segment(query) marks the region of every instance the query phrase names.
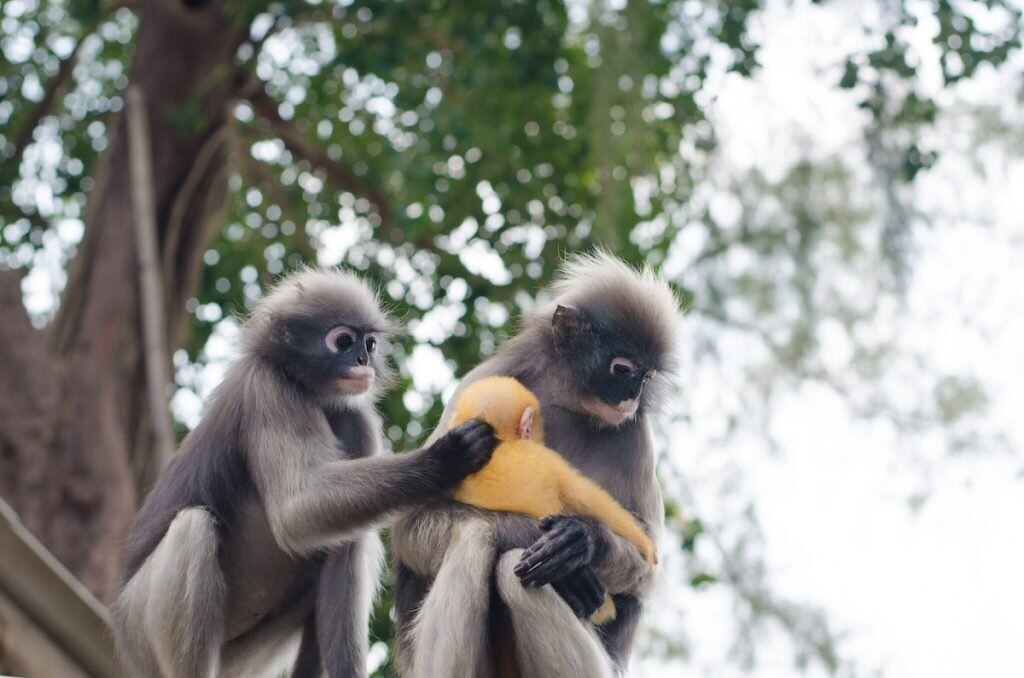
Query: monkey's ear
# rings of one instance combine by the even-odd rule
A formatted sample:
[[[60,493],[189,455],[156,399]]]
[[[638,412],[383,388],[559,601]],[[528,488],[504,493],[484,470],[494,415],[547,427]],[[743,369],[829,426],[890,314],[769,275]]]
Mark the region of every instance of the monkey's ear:
[[[527,406],[523,412],[518,427],[517,435],[520,439],[525,440],[531,439],[534,410],[533,406]]]
[[[574,307],[568,306],[558,305],[555,310],[552,316],[552,327],[556,335],[561,338],[569,338],[580,334],[587,328],[587,321],[581,312]]]

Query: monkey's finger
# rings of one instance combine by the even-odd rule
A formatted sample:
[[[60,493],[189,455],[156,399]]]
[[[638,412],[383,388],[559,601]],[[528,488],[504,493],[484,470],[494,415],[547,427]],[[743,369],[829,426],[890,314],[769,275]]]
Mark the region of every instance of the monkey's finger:
[[[552,587],[569,606],[572,610],[575,616],[582,619],[585,615],[586,605],[571,587],[568,579],[563,579],[552,583]]]
[[[473,419],[462,424],[450,431],[448,435],[456,435],[466,440],[474,440],[480,438],[493,437],[493,427],[487,423],[477,419]]]
[[[585,537],[581,540],[574,535],[563,532],[550,532],[543,535],[526,550],[521,558],[520,563],[524,569],[530,569],[545,561],[550,559],[560,552],[571,554],[585,551],[587,546]]]
[[[457,432],[465,445],[474,445],[493,441],[496,442],[493,427],[488,423],[475,419],[461,425],[452,432]]]
[[[489,460],[497,444],[497,440],[490,425],[475,419],[452,430],[442,441],[437,441],[443,446],[442,454],[449,465],[452,479],[456,480],[483,467]]]
[[[595,610],[584,580],[580,577],[574,574],[567,577],[563,580],[566,588],[579,603],[579,608],[576,615],[580,617],[589,617]]]
[[[586,542],[572,542],[568,546],[558,543],[549,543],[528,559],[525,558],[519,562],[523,565],[523,573],[516,572],[525,586],[541,586],[552,581],[557,575],[577,569],[582,563],[586,550]]]
[[[591,567],[587,566],[579,569],[570,576],[573,590],[583,605],[583,617],[588,618],[595,614],[604,604],[606,596],[606,590]]]
[[[564,551],[575,554],[580,551],[583,556],[589,548],[588,536],[585,530],[573,526],[561,527],[567,523],[560,523],[546,533],[524,554],[528,559],[536,553],[544,551],[544,558],[550,557],[546,554],[556,551]]]
[[[489,424],[484,423],[482,428],[471,431],[467,437],[467,442],[468,446],[478,449],[484,450],[489,452],[497,445],[498,441],[493,430]]]
[[[600,608],[604,601],[607,592],[605,588],[591,568],[581,568],[574,578],[576,579],[580,596],[587,604],[587,612],[586,616],[590,616]]]
[[[524,552],[513,571],[522,578],[526,574],[551,557],[561,548],[561,545],[549,539],[545,534],[528,548]]]
[[[562,517],[558,515],[548,515],[541,518],[539,522],[541,527],[545,532],[553,528],[558,522]]]
[[[589,535],[583,527],[571,520],[564,519],[560,520],[556,517],[549,517],[553,519],[548,522],[550,526],[540,540],[531,547],[539,547],[543,544],[558,544],[557,548],[564,548],[575,542],[579,542],[585,545]]]
[[[567,542],[573,540],[580,540],[587,541],[590,537],[588,529],[579,521],[575,519],[562,516],[555,516],[548,522],[549,528],[544,528],[552,539],[559,539]]]

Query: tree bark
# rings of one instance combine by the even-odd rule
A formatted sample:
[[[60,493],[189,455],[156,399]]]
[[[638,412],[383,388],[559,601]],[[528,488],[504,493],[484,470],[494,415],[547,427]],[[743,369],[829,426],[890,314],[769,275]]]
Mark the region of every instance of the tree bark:
[[[149,427],[131,193],[131,170],[124,116],[120,115],[110,124],[108,150],[98,164],[88,202],[85,235],[69,271],[64,300],[45,342],[24,315],[17,275],[0,272],[0,297],[4,320],[0,327],[0,453],[0,491],[44,544],[103,601],[109,602],[119,582],[122,544],[151,469],[152,434]],[[238,47],[247,37],[252,2],[245,10],[217,0],[150,0],[139,4],[140,19],[129,82],[143,91],[151,135],[159,256],[168,317],[167,346],[180,347],[187,327],[186,300],[195,293],[204,251],[219,227],[226,202],[231,143],[231,109],[244,74],[234,61]]]

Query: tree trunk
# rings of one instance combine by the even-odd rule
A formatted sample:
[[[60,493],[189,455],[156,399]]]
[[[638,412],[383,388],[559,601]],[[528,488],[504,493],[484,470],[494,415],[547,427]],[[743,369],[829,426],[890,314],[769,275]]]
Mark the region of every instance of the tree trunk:
[[[0,304],[3,308],[0,343],[0,492],[17,510],[28,528],[103,601],[110,601],[118,583],[123,542],[142,490],[155,471],[151,465],[152,435],[148,421],[136,252],[132,220],[131,171],[123,113],[110,123],[108,149],[94,172],[94,187],[89,196],[84,239],[71,266],[62,306],[46,338],[31,326],[23,310],[17,274],[0,272]],[[152,147],[158,245],[167,311],[168,347],[181,346],[187,326],[185,301],[196,292],[202,254],[219,227],[226,199],[231,141],[230,112],[244,73],[233,61],[239,45],[248,37],[248,21],[241,10],[231,13],[220,1],[150,0],[141,3],[135,55],[129,80],[142,91],[147,108]]]

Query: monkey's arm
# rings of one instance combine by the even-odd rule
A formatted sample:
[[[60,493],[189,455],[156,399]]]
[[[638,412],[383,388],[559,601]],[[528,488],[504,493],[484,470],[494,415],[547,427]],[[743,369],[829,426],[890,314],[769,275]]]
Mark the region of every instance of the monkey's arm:
[[[525,584],[540,585],[547,583],[564,572],[585,565],[591,565],[611,593],[627,593],[643,597],[649,591],[654,579],[654,571],[634,545],[616,534],[606,525],[596,518],[588,516],[548,516],[541,520],[543,536],[527,549],[516,571]],[[644,493],[645,501],[637,507],[640,520],[648,536],[655,542],[663,526],[664,516],[660,489],[651,475],[650,485]]]
[[[618,535],[626,539],[638,549],[652,568],[657,559],[654,544],[636,519],[599,485],[582,474],[555,451],[533,441],[515,440],[500,443],[486,466],[463,480],[454,491],[455,500],[487,510],[521,513],[538,519],[549,515],[573,513],[596,518]]]
[[[597,545],[595,556],[591,564],[612,593],[631,593],[644,597],[649,593],[653,585],[655,572],[641,559],[633,548],[603,525],[592,520],[585,520]],[[650,538],[656,545],[664,528],[665,516],[662,493],[655,474],[652,450],[653,445],[649,428],[645,425],[642,434],[644,447],[647,451],[645,469],[637,474],[635,488],[631,494],[636,504],[628,505],[634,512]]]
[[[625,539],[637,549],[651,568],[657,563],[657,556],[654,544],[638,521],[607,492],[596,483],[571,468],[569,472],[560,478],[559,489],[562,500],[569,512],[598,519],[603,525],[617,535]]]
[[[590,518],[582,518],[596,543],[595,554],[591,563],[600,578],[612,593],[629,593],[645,595],[653,584],[654,571],[631,544],[614,533],[605,524]],[[664,511],[661,492],[656,483],[652,483],[648,496],[648,506],[640,507],[640,514],[644,519],[643,524],[646,533],[652,541],[656,542],[664,523]]]
[[[250,472],[264,503],[271,529],[282,548],[293,553],[301,553],[350,539],[353,533],[371,526],[399,510],[439,497],[460,479],[486,463],[495,442],[489,426],[473,421],[453,431],[425,449],[400,455],[339,460],[334,438],[311,429],[309,412],[300,418],[288,417],[285,409],[247,427],[247,459]]]
[[[524,548],[535,542],[543,534],[536,519],[513,513],[495,513],[446,499],[417,507],[401,516],[391,529],[392,545],[395,558],[421,576],[434,577],[440,567],[453,530],[458,523],[473,518],[485,520],[493,531],[496,547],[499,554],[515,548]],[[475,379],[470,372],[463,380],[445,408],[437,426],[426,441],[427,446],[440,439],[449,430],[454,414],[454,405],[463,389]]]

